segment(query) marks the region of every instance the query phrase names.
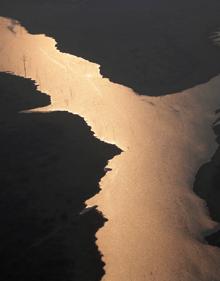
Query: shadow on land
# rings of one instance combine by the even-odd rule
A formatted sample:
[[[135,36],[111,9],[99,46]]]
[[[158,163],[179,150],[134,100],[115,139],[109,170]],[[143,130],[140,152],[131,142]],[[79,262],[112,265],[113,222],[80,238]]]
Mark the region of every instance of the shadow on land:
[[[220,199],[220,146],[219,146],[217,150],[209,162],[204,164],[199,170],[196,176],[194,186],[194,190],[197,195],[206,201],[208,209],[209,209],[210,215],[212,219],[220,223],[220,203],[219,205]],[[207,235],[206,239],[209,244],[220,247],[220,230],[208,236]],[[217,136],[216,141],[220,145],[220,124],[218,123],[220,120],[219,118],[215,123],[213,128],[216,135]],[[220,112],[218,109],[217,113]]]
[[[205,82],[220,73],[220,50],[212,45],[208,37],[213,32],[220,26],[220,0],[135,0],[95,0],[91,1],[83,0],[18,0],[2,0],[0,6],[0,15],[18,20],[32,33],[43,33],[56,39],[59,50],[79,56],[101,65],[101,73],[112,81],[133,88],[136,92],[141,94],[158,96],[177,92]]]
[[[0,280],[11,281],[98,281],[104,275],[103,262],[95,242],[95,232],[104,225],[106,219],[93,207],[86,212],[80,213],[85,207],[85,201],[99,192],[99,180],[105,175],[104,168],[109,160],[121,152],[116,146],[105,143],[95,138],[90,128],[81,117],[65,112],[35,113],[18,113],[20,111],[50,104],[50,98],[45,94],[38,92],[32,81],[1,73],[0,78],[0,157],[1,161],[0,172],[0,268]]]

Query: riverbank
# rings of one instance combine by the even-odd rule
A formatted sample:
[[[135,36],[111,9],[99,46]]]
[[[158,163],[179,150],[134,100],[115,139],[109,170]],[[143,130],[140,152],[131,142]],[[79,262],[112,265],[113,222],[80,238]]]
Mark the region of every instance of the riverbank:
[[[214,112],[219,106],[219,96],[220,78],[216,77],[206,84],[173,95],[161,97],[145,97],[136,95],[132,90],[121,85],[115,84],[100,75],[98,65],[77,57],[59,52],[56,47],[55,40],[44,35],[31,35],[19,24],[15,24],[12,33],[8,28],[11,20],[1,18],[0,30],[2,37],[0,70],[35,80],[39,91],[47,93],[51,99],[51,105],[41,111],[65,110],[81,115],[93,130],[98,138],[121,148],[124,152],[109,162],[108,168],[112,169],[101,181],[101,192],[86,203],[91,206],[96,205],[108,220],[104,227],[97,233],[97,243],[106,265],[103,280],[119,281],[132,280],[166,280],[201,281],[218,280],[220,251],[206,244],[202,233],[213,230],[217,224],[210,219],[204,202],[193,193],[193,184],[197,168],[209,159],[217,148],[211,126],[216,117]]]

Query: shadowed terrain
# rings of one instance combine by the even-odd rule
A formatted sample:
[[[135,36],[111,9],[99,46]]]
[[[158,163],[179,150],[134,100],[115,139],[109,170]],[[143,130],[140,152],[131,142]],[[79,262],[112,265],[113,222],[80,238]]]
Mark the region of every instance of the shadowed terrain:
[[[116,146],[105,143],[95,138],[89,127],[81,117],[65,112],[33,113],[19,113],[19,111],[50,104],[50,97],[37,91],[32,81],[1,73],[0,78],[0,157],[1,161],[0,174],[0,272],[1,280],[8,281],[79,281],[99,281],[104,274],[103,263],[95,242],[95,234],[99,228],[103,226],[106,220],[101,213],[97,211],[95,206],[84,211],[85,201],[100,191],[99,182],[105,173],[104,169],[108,160],[121,152]]]
[[[96,0],[92,1],[50,0],[45,1],[23,0],[2,0],[0,6],[0,15],[19,20],[30,32],[38,34],[43,33],[52,37],[58,42],[58,48],[62,51],[76,55],[101,65],[101,73],[112,81],[133,88],[137,93],[157,96],[177,92],[205,82],[220,73],[220,51],[210,43],[209,36],[220,24],[220,0],[166,0],[140,0],[136,1],[126,0]]]
[[[209,209],[210,215],[215,221],[220,222],[220,203],[219,205],[220,199],[220,148],[219,146],[217,150],[209,162],[204,164],[199,170],[196,176],[196,179],[194,185],[194,190],[196,194],[206,201],[208,209]],[[209,244],[214,245],[220,247],[220,231],[207,236],[206,239]],[[216,124],[213,128],[216,135],[217,136],[216,141],[220,145],[220,124]]]

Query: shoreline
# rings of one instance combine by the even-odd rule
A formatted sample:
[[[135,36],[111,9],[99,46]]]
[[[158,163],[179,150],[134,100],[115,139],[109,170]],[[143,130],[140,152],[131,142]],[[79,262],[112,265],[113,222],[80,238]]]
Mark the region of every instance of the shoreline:
[[[28,79],[5,73],[0,73],[0,127],[1,137],[0,141],[1,175],[0,179],[1,185],[0,195],[1,201],[0,213],[1,227],[1,245],[0,258],[2,267],[1,276],[5,281],[12,280],[28,281],[37,279],[59,281],[64,280],[100,280],[104,274],[104,264],[101,253],[97,247],[95,235],[99,228],[103,227],[107,220],[96,206],[90,207],[86,206],[85,201],[100,192],[99,180],[106,174],[105,168],[108,164],[108,161],[122,152],[116,146],[105,143],[97,139],[82,117],[65,111],[29,112],[34,108],[46,106],[50,104],[49,96],[36,90],[34,83]]]
[[[216,148],[210,126],[214,119],[215,106],[219,103],[218,90],[220,86],[220,77],[216,77],[207,83],[173,95],[161,97],[140,97],[126,87],[112,83],[107,79],[102,77],[98,72],[99,66],[77,57],[62,53],[57,50],[55,40],[43,35],[32,35],[19,25],[15,28],[16,36],[6,29],[8,19],[3,19],[1,30],[5,44],[0,54],[3,58],[0,71],[10,71],[19,76],[26,76],[35,80],[39,90],[50,95],[52,103],[46,110],[67,110],[78,114],[83,117],[99,139],[115,144],[125,152],[110,161],[108,167],[112,169],[101,181],[100,186],[102,190],[98,195],[86,202],[89,205],[97,205],[108,220],[105,226],[97,234],[97,244],[104,257],[106,274],[102,280],[121,281],[132,279],[140,281],[144,280],[177,281],[195,281],[198,276],[200,281],[208,281],[212,278],[217,280],[220,273],[218,263],[220,256],[220,250],[202,243],[202,233],[206,230],[211,230],[217,225],[208,217],[203,201],[194,194],[192,188],[196,169],[212,155]],[[26,72],[24,70],[22,59],[23,54],[27,59]],[[58,77],[64,78],[59,81]]]

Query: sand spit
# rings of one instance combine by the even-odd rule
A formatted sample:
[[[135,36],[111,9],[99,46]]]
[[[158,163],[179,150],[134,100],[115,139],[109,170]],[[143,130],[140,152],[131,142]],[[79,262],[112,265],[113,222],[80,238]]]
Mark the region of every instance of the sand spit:
[[[220,280],[220,249],[205,244],[202,235],[205,231],[212,230],[217,224],[210,219],[204,202],[192,192],[194,178],[199,166],[211,157],[216,149],[215,139],[212,129],[212,123],[216,120],[215,110],[219,108],[220,100],[219,92],[220,84],[220,77],[216,77],[206,84],[170,96],[158,97],[145,97],[136,95],[132,90],[120,85],[112,83],[100,75],[98,65],[77,57],[62,53],[57,50],[55,40],[44,35],[31,35],[19,24],[2,17],[0,23],[1,40],[0,45],[0,71],[12,73],[35,80],[39,90],[50,95],[52,104],[47,110],[65,110],[78,114],[84,118],[99,139],[118,145],[124,152],[110,161],[109,166],[112,170],[101,181],[102,192],[88,201],[87,205],[97,205],[109,221],[105,225],[97,234],[99,249],[104,256],[106,274],[103,279],[107,281],[145,281],[201,281]]]

